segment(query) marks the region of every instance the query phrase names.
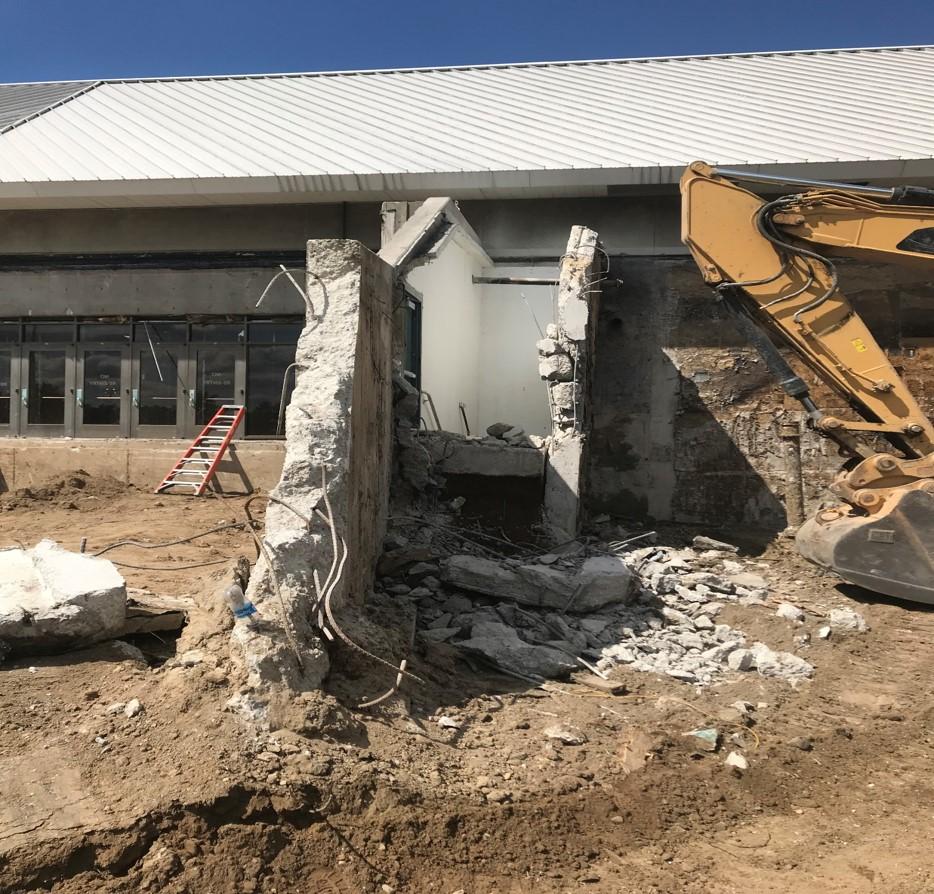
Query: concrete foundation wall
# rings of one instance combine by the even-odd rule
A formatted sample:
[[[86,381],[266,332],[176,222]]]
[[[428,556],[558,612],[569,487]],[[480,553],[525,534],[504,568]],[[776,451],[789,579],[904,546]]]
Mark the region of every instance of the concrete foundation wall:
[[[94,476],[108,476],[145,490],[153,490],[186,449],[188,441],[104,439],[54,439],[25,438],[0,440],[0,493],[35,486],[83,470]],[[268,491],[278,482],[282,467],[285,447],[283,441],[239,441],[232,444],[218,471],[216,483],[224,493],[248,493],[257,489]]]
[[[783,502],[786,474],[779,433],[781,422],[802,423],[799,405],[775,387],[762,361],[734,329],[689,259],[614,258],[609,281],[604,284],[597,342],[593,408],[594,420],[589,473],[590,511],[712,525],[742,525],[778,530],[787,524]],[[841,264],[841,285],[903,373],[928,415],[934,411],[934,349],[923,344],[927,338],[934,347],[934,272],[852,263]],[[841,462],[833,445],[803,428],[801,447],[807,511],[829,496],[824,488]],[[840,400],[817,382],[815,375],[798,367],[823,410],[845,415]]]

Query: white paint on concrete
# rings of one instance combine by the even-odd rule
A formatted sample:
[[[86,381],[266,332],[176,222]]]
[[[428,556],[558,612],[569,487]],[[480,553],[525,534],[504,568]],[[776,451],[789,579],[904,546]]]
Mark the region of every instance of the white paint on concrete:
[[[463,402],[472,435],[480,432],[480,366],[482,303],[480,287],[473,283],[472,277],[481,275],[489,261],[476,243],[456,229],[433,259],[408,273],[406,282],[422,300],[422,355],[421,359],[422,389],[431,394],[443,430],[465,434],[459,404]]]
[[[443,429],[465,434],[458,404],[464,402],[472,434],[481,434],[494,422],[507,422],[523,428],[527,433],[545,435],[551,431],[546,391],[539,374],[536,342],[553,318],[551,289],[547,287],[473,284],[473,276],[516,276],[550,278],[555,269],[536,266],[491,266],[466,238],[457,236],[447,241],[432,261],[409,272],[407,282],[422,301],[422,388],[431,394]]]

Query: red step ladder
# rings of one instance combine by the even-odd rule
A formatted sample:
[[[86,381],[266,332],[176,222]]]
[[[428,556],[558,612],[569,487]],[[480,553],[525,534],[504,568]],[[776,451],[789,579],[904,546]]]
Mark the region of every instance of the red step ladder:
[[[213,476],[245,414],[245,408],[241,405],[223,405],[215,414],[157,488],[154,493],[164,492],[172,488],[190,488],[195,496],[202,495]]]

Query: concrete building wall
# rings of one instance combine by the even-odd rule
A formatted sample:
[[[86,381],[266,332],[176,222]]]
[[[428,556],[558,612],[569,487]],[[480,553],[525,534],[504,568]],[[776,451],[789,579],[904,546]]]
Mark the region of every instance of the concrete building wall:
[[[300,205],[68,210],[0,211],[0,255],[35,254],[161,252],[293,250],[301,254],[308,238],[352,237],[372,248],[379,246],[379,203],[324,203]]]
[[[686,253],[680,242],[680,200],[675,186],[627,197],[465,201],[460,204],[461,209],[476,231],[485,250],[494,260],[543,258],[556,260],[564,252],[571,226],[582,225],[597,231],[607,253],[649,255]]]
[[[782,500],[786,484],[779,429],[780,421],[803,422],[799,406],[776,387],[757,354],[746,346],[687,258],[613,258],[609,281],[604,284],[597,343],[590,473],[591,511],[717,526],[740,526],[779,530],[787,524]],[[934,412],[934,351],[924,343],[934,344],[934,271],[845,262],[841,267],[841,284],[904,375],[928,414]],[[833,445],[802,427],[801,451],[808,511],[829,496],[825,488],[841,462]],[[840,399],[799,366],[822,410],[846,416]]]
[[[379,203],[350,203],[237,207],[0,211],[0,269],[3,255],[37,254],[293,250],[300,253],[308,238],[354,238],[373,250],[380,245]],[[644,188],[638,195],[598,198],[560,198],[513,200],[471,200],[458,203],[479,236],[486,252],[493,258],[558,258],[564,249],[571,225],[584,224],[599,232],[608,252],[644,254],[683,253],[679,238],[679,199],[675,187]]]
[[[151,318],[191,314],[217,315],[234,314],[266,315],[303,313],[304,305],[301,297],[283,276],[276,282],[258,310],[255,305],[278,267],[272,263],[265,267],[244,269],[182,270],[164,269],[54,270],[0,271],[0,317],[25,316],[65,317],[70,316],[142,315]]]

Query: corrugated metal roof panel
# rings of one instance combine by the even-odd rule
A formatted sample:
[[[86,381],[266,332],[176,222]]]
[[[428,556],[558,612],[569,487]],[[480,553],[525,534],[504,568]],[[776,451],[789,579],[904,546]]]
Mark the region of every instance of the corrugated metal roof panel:
[[[573,172],[576,182],[612,183],[620,170],[639,170],[642,182],[662,179],[696,157],[718,164],[754,165],[934,159],[934,47],[922,47],[386,71],[382,72],[173,79],[106,82],[0,135],[0,184],[50,184],[117,182],[185,182],[193,195],[224,191],[223,183],[265,182],[264,189],[281,192],[347,190],[420,183],[438,190],[474,174],[485,190],[495,193],[498,181],[534,183],[545,172]],[[28,85],[24,97],[40,87],[74,92],[88,85]]]
[[[39,113],[77,93],[92,86],[94,81],[83,82],[22,84],[0,84],[0,130]]]

